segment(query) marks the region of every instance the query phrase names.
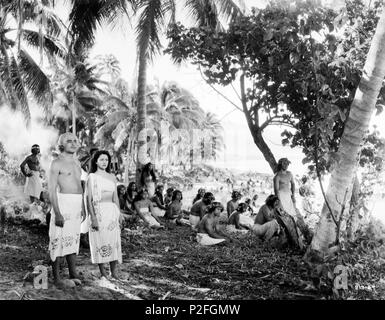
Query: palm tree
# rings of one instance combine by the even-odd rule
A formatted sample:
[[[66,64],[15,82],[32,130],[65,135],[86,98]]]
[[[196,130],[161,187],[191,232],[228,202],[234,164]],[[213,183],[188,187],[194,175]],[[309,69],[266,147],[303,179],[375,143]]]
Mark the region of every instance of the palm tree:
[[[109,22],[119,14],[123,12],[127,14],[127,5],[140,12],[136,28],[137,36],[138,58],[138,82],[137,87],[138,97],[137,101],[138,117],[138,170],[143,165],[141,155],[145,150],[146,136],[140,134],[146,127],[146,79],[147,63],[161,49],[161,43],[159,37],[159,32],[168,25],[165,18],[169,15],[171,24],[175,22],[176,8],[176,0],[152,0],[130,1],[121,1],[117,0],[109,1],[96,0],[91,2],[86,2],[79,0],[72,0],[72,9],[70,15],[72,31],[79,34],[80,38],[91,43],[94,39],[93,34],[96,28],[96,24],[105,21]],[[200,26],[206,26],[212,28],[220,28],[219,17],[221,15],[226,18],[239,16],[243,13],[234,2],[230,0],[186,0],[181,2],[183,6],[189,9],[190,13]]]
[[[347,211],[350,205],[344,202],[349,199],[352,191],[354,174],[358,165],[360,146],[368,129],[370,120],[375,108],[377,100],[385,75],[385,10],[383,10],[375,32],[363,71],[363,75],[356,91],[355,95],[340,143],[338,151],[338,162],[332,172],[326,195],[327,202],[323,205],[320,222],[317,227],[310,249],[314,252],[323,255],[328,253],[332,245],[338,244],[339,223],[341,220],[341,210],[344,205]]]
[[[12,0],[3,0],[0,4],[0,92],[7,103],[14,110],[21,110],[26,120],[27,125],[30,121],[30,113],[27,93],[30,92],[36,100],[44,109],[46,114],[49,114],[53,101],[49,78],[42,69],[37,62],[33,59],[24,46],[24,44],[40,49],[41,56],[45,53],[49,56],[61,56],[63,53],[60,45],[55,37],[63,31],[63,25],[59,18],[51,11],[50,1],[40,1],[28,2]],[[24,27],[24,22],[34,23],[38,27],[38,31]]]

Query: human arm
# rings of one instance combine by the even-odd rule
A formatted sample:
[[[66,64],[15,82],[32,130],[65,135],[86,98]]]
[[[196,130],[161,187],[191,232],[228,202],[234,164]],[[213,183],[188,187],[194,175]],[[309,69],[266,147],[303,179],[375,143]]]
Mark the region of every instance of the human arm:
[[[139,205],[139,201],[135,202],[133,206],[136,211],[136,212],[140,218],[144,221],[144,223],[147,227],[150,226],[150,225],[145,218],[145,217],[141,211],[140,210],[141,206]]]
[[[204,222],[204,226],[205,230],[210,237],[218,239],[227,238],[229,238],[225,235],[222,235],[218,230],[216,227],[216,225],[212,219],[206,219]]]
[[[295,184],[293,175],[290,172],[290,176],[291,192],[291,197],[294,204],[295,204],[296,200],[295,199]]]
[[[27,172],[25,170],[25,166],[28,162],[30,158],[29,156],[27,157],[26,157],[24,161],[20,164],[20,168],[24,176],[28,177],[32,176],[32,173],[27,174]]]
[[[277,196],[279,195],[279,176],[280,175],[276,174],[273,179],[274,194]]]
[[[150,209],[151,214],[154,218],[155,220],[161,224],[162,224],[161,219],[160,221],[159,217],[157,217],[154,213],[153,205],[151,201],[148,201],[149,211]]]
[[[90,174],[86,182],[86,198],[87,208],[90,216],[91,222],[91,228],[96,231],[98,231],[99,227],[93,203],[92,189],[91,176]]]
[[[59,169],[58,163],[54,160],[51,164],[49,171],[49,181],[48,185],[50,202],[52,205],[55,216],[55,225],[58,227],[63,227],[64,225],[64,218],[61,213],[59,208],[57,194],[58,181]]]
[[[113,176],[112,176],[114,180],[115,184],[115,188],[113,194],[113,201],[118,209],[119,209],[119,224],[122,224],[124,219],[122,213],[120,209],[120,205],[118,196],[117,187],[117,179]]]
[[[152,200],[152,201],[156,203],[157,207],[163,210],[166,210],[166,208],[161,202],[158,196],[154,196]]]

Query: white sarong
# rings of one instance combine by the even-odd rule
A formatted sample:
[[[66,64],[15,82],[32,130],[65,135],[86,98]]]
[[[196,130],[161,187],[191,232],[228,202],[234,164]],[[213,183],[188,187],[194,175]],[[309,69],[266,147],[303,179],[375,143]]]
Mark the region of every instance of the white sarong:
[[[163,210],[156,206],[153,206],[153,215],[157,216],[158,217],[163,217],[165,214],[165,210]]]
[[[141,208],[139,209],[143,216],[143,219],[148,223],[150,227],[161,227],[160,223],[153,217],[151,213],[150,213],[148,208]]]
[[[114,202],[100,202],[99,205],[100,215],[97,214],[99,230],[95,231],[90,226],[89,231],[89,239],[92,263],[107,263],[113,261],[117,261],[122,264],[121,239],[119,221],[120,211]]]
[[[222,242],[227,241],[224,239],[219,239],[210,237],[208,234],[204,233],[197,233],[196,239],[199,244],[202,245],[206,246],[215,245]]]
[[[291,197],[292,193],[289,191],[282,191],[280,190],[278,194],[279,199],[281,203],[283,209],[289,214],[293,217],[296,217],[296,209],[294,205]]]
[[[102,192],[106,191],[111,192],[116,192],[116,184],[112,181],[99,175],[93,173],[88,176],[90,184],[87,183],[86,192],[91,191],[93,208],[98,224],[98,230],[91,229],[92,219],[88,219],[89,227],[89,239],[92,263],[100,264],[115,261],[122,262],[120,226],[119,224],[120,210],[114,202],[105,202],[101,201],[102,197]],[[90,185],[91,190],[87,190]]]
[[[34,197],[40,199],[40,195],[43,190],[42,186],[42,182],[40,176],[40,172],[31,170],[32,176],[26,178],[26,183],[24,188],[24,192],[26,195]]]
[[[64,219],[64,227],[57,227],[55,224],[55,214],[53,213],[50,220],[49,233],[49,249],[51,260],[55,261],[57,257],[62,257],[74,253],[78,254],[79,250],[80,226],[81,222],[82,194],[67,194],[57,193],[59,210]]]
[[[199,216],[197,216],[190,214],[189,217],[189,221],[192,228],[194,230],[196,229],[200,221],[201,220]]]

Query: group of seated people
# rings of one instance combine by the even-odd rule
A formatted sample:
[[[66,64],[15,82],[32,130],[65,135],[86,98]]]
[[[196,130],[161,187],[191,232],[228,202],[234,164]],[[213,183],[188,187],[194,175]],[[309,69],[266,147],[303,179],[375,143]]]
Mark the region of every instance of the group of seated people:
[[[169,187],[164,195],[164,185],[158,185],[155,189],[155,193],[150,197],[146,189],[137,190],[136,184],[132,181],[126,189],[124,185],[118,186],[119,200],[122,213],[128,223],[137,222],[140,218],[149,228],[160,229],[165,228],[165,223],[172,223],[177,225],[188,224],[197,232],[197,241],[202,245],[212,245],[227,241],[233,241],[233,235],[251,232],[258,237],[267,241],[280,234],[281,228],[277,220],[277,213],[282,212],[279,199],[276,195],[269,195],[262,206],[257,211],[256,202],[258,198],[257,195],[240,203],[242,196],[238,191],[233,191],[231,197],[226,206],[227,214],[222,213],[225,209],[221,203],[216,201],[213,193],[207,192],[202,187],[198,192],[189,211],[182,210],[182,191]],[[187,215],[189,219],[184,219]]]
[[[124,185],[118,185],[118,193],[120,208],[124,217],[124,221],[129,224],[136,222],[140,219],[142,219],[145,225],[151,228],[158,229],[164,228],[164,222],[159,218],[163,217],[167,222],[179,225],[183,223],[183,218],[182,201],[183,197],[181,191],[173,188],[168,188],[165,195],[163,195],[164,187],[163,185],[158,185],[155,189],[154,195],[150,196],[147,189],[143,189],[137,190],[136,182],[130,182],[126,189]]]

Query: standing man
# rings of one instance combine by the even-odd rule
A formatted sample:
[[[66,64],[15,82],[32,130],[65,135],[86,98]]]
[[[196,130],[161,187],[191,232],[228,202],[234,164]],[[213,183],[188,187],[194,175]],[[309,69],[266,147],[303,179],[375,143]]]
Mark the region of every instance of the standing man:
[[[80,178],[81,174],[81,169],[79,161],[75,159],[74,155],[79,146],[77,138],[71,133],[64,133],[59,138],[58,144],[61,151],[60,156],[51,163],[49,178],[49,193],[54,212],[50,222],[49,233],[49,248],[51,260],[53,261],[53,273],[54,281],[57,286],[63,285],[59,273],[59,269],[61,257],[65,257],[68,265],[70,278],[75,280],[79,278],[76,272],[76,255],[79,250],[79,242],[81,221],[85,219],[85,213],[83,205],[83,192]]]
[[[296,215],[295,202],[295,185],[293,176],[291,172],[287,170],[290,162],[287,158],[281,158],[278,162],[278,169],[275,175],[273,180],[274,184],[274,193],[279,199],[283,209],[292,216],[295,217]]]
[[[31,155],[27,156],[20,166],[22,172],[25,177],[26,175],[26,182],[24,190],[24,193],[30,197],[31,204],[32,203],[40,199],[42,190],[43,192],[42,182],[40,178],[40,149],[39,145],[35,144],[31,148]],[[28,170],[26,172],[26,165],[28,166]]]

